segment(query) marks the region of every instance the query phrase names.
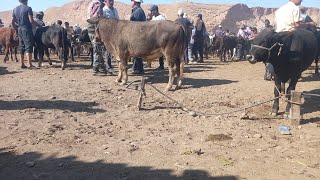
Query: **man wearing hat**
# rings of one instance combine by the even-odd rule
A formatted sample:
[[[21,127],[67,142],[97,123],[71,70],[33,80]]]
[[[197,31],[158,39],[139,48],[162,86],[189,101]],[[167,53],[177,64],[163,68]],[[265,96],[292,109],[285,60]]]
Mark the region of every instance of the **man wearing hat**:
[[[26,68],[25,64],[24,63],[24,54],[26,53],[29,66],[30,67],[34,67],[32,64],[32,56],[34,40],[33,38],[32,25],[34,25],[38,27],[42,27],[40,25],[34,21],[32,8],[28,6],[28,0],[19,0],[20,4],[20,5],[16,7],[13,11],[12,17],[12,26],[17,30],[16,23],[18,24],[18,29],[19,45],[21,64],[21,68]]]
[[[146,21],[146,16],[142,8],[141,7],[142,0],[131,0],[132,4],[132,13],[130,19],[130,21]],[[143,59],[139,57],[133,57],[133,74],[144,74],[143,61]]]
[[[249,27],[244,24],[242,24],[237,34],[237,36],[239,40],[237,56],[237,61],[242,60],[245,56],[245,52],[246,50],[249,51],[251,46],[251,43],[249,41],[249,37],[250,37],[252,32],[251,31],[250,27]]]
[[[196,21],[195,28],[196,29],[194,39],[195,57],[195,58],[198,62],[203,63],[203,49],[204,39],[204,35],[206,31],[206,28],[204,23],[202,19],[202,14],[198,14],[196,17]],[[200,56],[200,59],[198,59],[198,52]]]
[[[184,25],[186,27],[188,32],[187,31],[188,47],[185,51],[184,56],[184,60],[185,64],[188,64],[188,61],[194,61],[191,59],[188,59],[188,52],[191,52],[192,50],[192,46],[190,42],[191,40],[191,36],[192,28],[193,28],[192,24],[188,19],[183,17],[185,13],[184,12],[182,9],[179,9],[177,15],[178,13],[178,17],[175,21],[180,23]],[[191,58],[191,54],[190,53],[190,58]]]
[[[222,38],[224,34],[224,30],[223,32],[222,27],[221,25],[217,26],[219,27],[215,32],[215,37],[220,38]]]
[[[166,18],[162,15],[159,13],[159,9],[157,5],[151,5],[149,9],[151,13],[151,21],[164,20],[166,20]],[[156,69],[160,71],[164,70],[164,58],[162,55],[159,59],[159,67]]]

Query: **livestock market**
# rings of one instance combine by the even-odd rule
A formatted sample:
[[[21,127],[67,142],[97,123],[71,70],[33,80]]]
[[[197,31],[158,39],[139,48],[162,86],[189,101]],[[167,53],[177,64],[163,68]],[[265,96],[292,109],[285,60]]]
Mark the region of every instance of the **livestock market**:
[[[177,1],[159,0],[154,1],[142,0],[65,0],[49,1],[29,0],[2,0],[0,9],[0,179],[7,180],[25,179],[54,180],[120,180],[179,179],[201,180],[205,179],[228,180],[279,180],[288,179],[307,180],[320,179],[320,77],[318,65],[320,54],[320,0],[275,0],[263,1],[241,0],[181,0]]]

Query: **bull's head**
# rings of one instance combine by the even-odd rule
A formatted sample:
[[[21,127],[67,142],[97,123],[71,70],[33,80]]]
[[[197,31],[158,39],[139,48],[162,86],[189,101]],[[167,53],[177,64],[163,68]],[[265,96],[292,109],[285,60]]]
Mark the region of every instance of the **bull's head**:
[[[96,25],[95,32],[95,37],[96,41],[101,41],[101,37],[99,29],[99,22],[104,19],[108,19],[105,17],[94,17],[92,18],[87,20],[87,22],[91,24],[95,24]]]
[[[275,30],[269,29],[267,28],[258,34],[258,36],[253,40],[253,44],[246,58],[250,63],[254,64],[257,62],[262,62],[266,63],[267,62],[274,57],[280,55],[282,50],[283,42],[286,41],[284,37],[288,36],[288,33],[277,33],[273,31]]]
[[[272,37],[274,33],[274,31],[269,29],[266,29],[261,32],[258,35],[253,41],[253,45],[248,54],[246,58],[250,63],[254,64],[257,62],[262,62],[260,61],[266,62],[269,57],[270,53],[269,47],[270,49],[272,45]]]

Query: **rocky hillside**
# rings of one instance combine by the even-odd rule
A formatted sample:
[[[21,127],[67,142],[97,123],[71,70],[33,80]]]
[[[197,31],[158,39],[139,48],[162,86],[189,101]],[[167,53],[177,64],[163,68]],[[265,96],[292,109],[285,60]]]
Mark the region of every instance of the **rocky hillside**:
[[[274,17],[275,8],[266,8],[258,7],[250,8],[246,5],[242,4],[231,5],[215,4],[204,4],[188,2],[179,2],[181,3],[163,4],[159,5],[160,12],[170,20],[175,20],[177,17],[177,12],[181,7],[188,15],[191,20],[195,14],[201,13],[205,22],[209,32],[217,28],[219,24],[235,33],[241,24],[245,24],[258,27],[262,26],[263,22],[266,18],[273,21]],[[89,4],[92,0],[78,0],[68,3],[61,7],[51,7],[45,11],[45,21],[49,24],[59,19],[63,21],[68,21],[72,24],[79,24],[83,27],[86,26],[87,10]],[[130,5],[119,2],[115,2],[115,6],[118,10],[121,19],[129,19],[131,11]],[[308,8],[307,12],[319,25],[320,21],[320,10],[317,8]],[[11,11],[4,12],[0,12],[0,19],[1,17],[6,25],[11,21]],[[147,14],[150,4],[143,4],[143,8]]]

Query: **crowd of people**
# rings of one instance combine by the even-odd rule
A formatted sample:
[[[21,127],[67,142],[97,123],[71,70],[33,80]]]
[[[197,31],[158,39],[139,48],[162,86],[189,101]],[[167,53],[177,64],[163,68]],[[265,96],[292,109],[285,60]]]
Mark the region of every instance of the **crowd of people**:
[[[32,55],[34,43],[33,39],[36,29],[45,26],[43,19],[45,14],[40,10],[33,18],[33,13],[32,8],[28,6],[28,0],[18,0],[21,4],[13,10],[12,26],[18,29],[20,55],[22,68],[26,68],[24,63],[25,53],[29,67],[34,67],[32,64]],[[187,13],[180,8],[177,13],[177,17],[176,21],[182,24],[187,28],[188,33],[188,45],[186,49],[184,58],[185,64],[203,62],[204,39],[208,34],[205,24],[202,18],[202,14],[197,14],[192,18],[188,18]],[[289,3],[281,7],[276,13],[275,26],[276,24],[276,32],[291,31],[296,27],[301,26],[306,26],[313,31],[317,24],[309,17],[305,13],[305,8],[297,8],[301,4],[301,0],[290,0]],[[95,24],[88,23],[86,28],[88,32],[93,48],[93,69],[94,73],[100,73],[113,72],[112,61],[112,56],[104,47],[102,43],[96,40],[95,35]],[[251,27],[244,25],[241,26],[236,34],[230,33],[229,29],[223,29],[222,25],[219,25],[217,30],[213,33],[215,37],[220,38],[234,35],[242,39],[247,42],[251,42],[257,35],[261,31],[266,28],[274,28],[268,19],[266,19],[263,26],[258,29],[255,27]],[[131,0],[132,5],[130,21],[159,21],[166,20],[166,17],[160,13],[158,5],[152,5],[148,8],[149,12],[147,16],[141,6],[142,0]],[[119,19],[118,11],[114,6],[114,0],[92,0],[88,10],[88,19],[96,17],[102,17]],[[132,57],[133,61],[132,74],[144,74],[143,58],[139,57]],[[251,47],[251,43],[244,44],[240,43],[238,46],[237,60],[242,60],[245,56],[245,52],[249,51]],[[67,31],[76,34],[81,34],[82,29],[77,23],[72,27],[68,22],[64,22],[64,27]],[[164,70],[164,57],[159,57],[159,66],[157,70]],[[59,19],[55,24],[62,26],[63,22]],[[37,53],[35,48],[34,56],[37,60]],[[4,26],[0,18],[0,27]]]

